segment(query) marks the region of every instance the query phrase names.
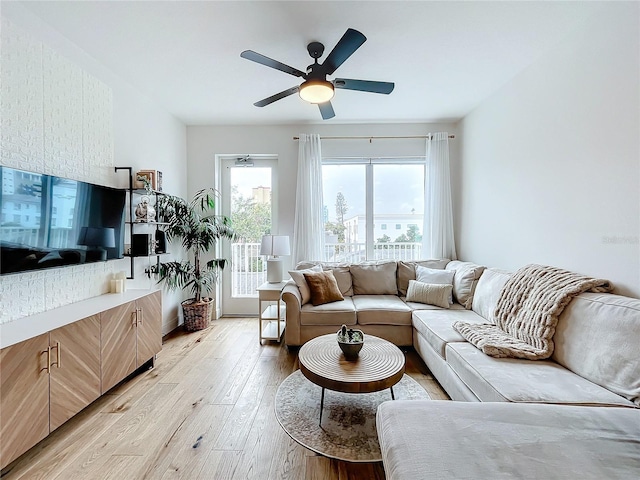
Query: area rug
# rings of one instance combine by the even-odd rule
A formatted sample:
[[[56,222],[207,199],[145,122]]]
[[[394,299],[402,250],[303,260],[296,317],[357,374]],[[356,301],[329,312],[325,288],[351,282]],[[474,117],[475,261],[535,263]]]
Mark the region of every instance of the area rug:
[[[377,434],[375,419],[377,408],[382,402],[391,400],[390,389],[366,394],[352,394],[336,392],[326,389],[322,422],[319,426],[321,388],[311,382],[298,370],[285,379],[279,387],[275,398],[275,411],[277,420],[288,435],[298,443],[315,452],[328,457],[351,462],[373,462],[382,460]],[[394,399],[430,399],[428,393],[411,377],[405,374],[398,384],[394,386]]]

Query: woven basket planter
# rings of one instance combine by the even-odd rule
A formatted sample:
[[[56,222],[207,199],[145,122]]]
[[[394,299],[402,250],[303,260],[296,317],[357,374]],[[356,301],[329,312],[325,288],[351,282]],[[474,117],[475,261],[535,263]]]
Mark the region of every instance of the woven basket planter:
[[[183,315],[184,319],[184,327],[186,331],[197,331],[207,328],[211,319],[215,303],[213,298],[202,298],[202,301],[198,303],[193,303],[193,299],[186,300],[182,302]]]

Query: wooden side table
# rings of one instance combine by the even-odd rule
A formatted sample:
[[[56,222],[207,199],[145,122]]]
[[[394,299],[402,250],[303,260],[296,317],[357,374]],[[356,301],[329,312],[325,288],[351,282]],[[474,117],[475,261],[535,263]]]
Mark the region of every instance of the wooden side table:
[[[280,341],[284,332],[285,326],[285,311],[286,307],[281,298],[281,292],[287,282],[273,283],[265,282],[257,288],[259,299],[259,313],[260,335],[259,340],[262,345],[262,340],[267,340]]]

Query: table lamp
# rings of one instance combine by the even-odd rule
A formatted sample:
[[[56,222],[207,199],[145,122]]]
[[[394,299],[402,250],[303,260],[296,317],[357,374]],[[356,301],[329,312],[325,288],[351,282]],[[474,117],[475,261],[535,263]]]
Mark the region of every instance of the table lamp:
[[[285,235],[264,235],[261,242],[260,255],[267,255],[267,281],[270,283],[280,283],[283,279],[283,274],[282,259],[278,257],[285,255],[290,255],[289,237]]]

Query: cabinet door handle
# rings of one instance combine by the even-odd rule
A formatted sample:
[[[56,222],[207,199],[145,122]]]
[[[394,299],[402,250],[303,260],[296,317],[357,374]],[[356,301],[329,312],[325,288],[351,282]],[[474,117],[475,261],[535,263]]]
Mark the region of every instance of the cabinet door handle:
[[[139,320],[138,320],[140,325],[144,324],[143,323],[144,316],[142,307],[141,309],[140,307],[138,310],[140,314]]]
[[[131,312],[132,324],[135,327],[137,324],[137,319],[138,309],[134,310],[136,311]]]
[[[51,365],[50,363],[51,357],[51,348],[49,345],[46,350],[41,351],[40,355],[44,354],[48,355],[47,356],[46,366],[40,369],[40,372],[44,370],[48,373],[50,373],[50,369]]]
[[[61,367],[61,346],[60,342],[56,342],[56,346],[52,347],[49,347],[49,349],[55,348],[56,350],[56,362],[51,364],[51,366],[55,365],[57,369]]]

